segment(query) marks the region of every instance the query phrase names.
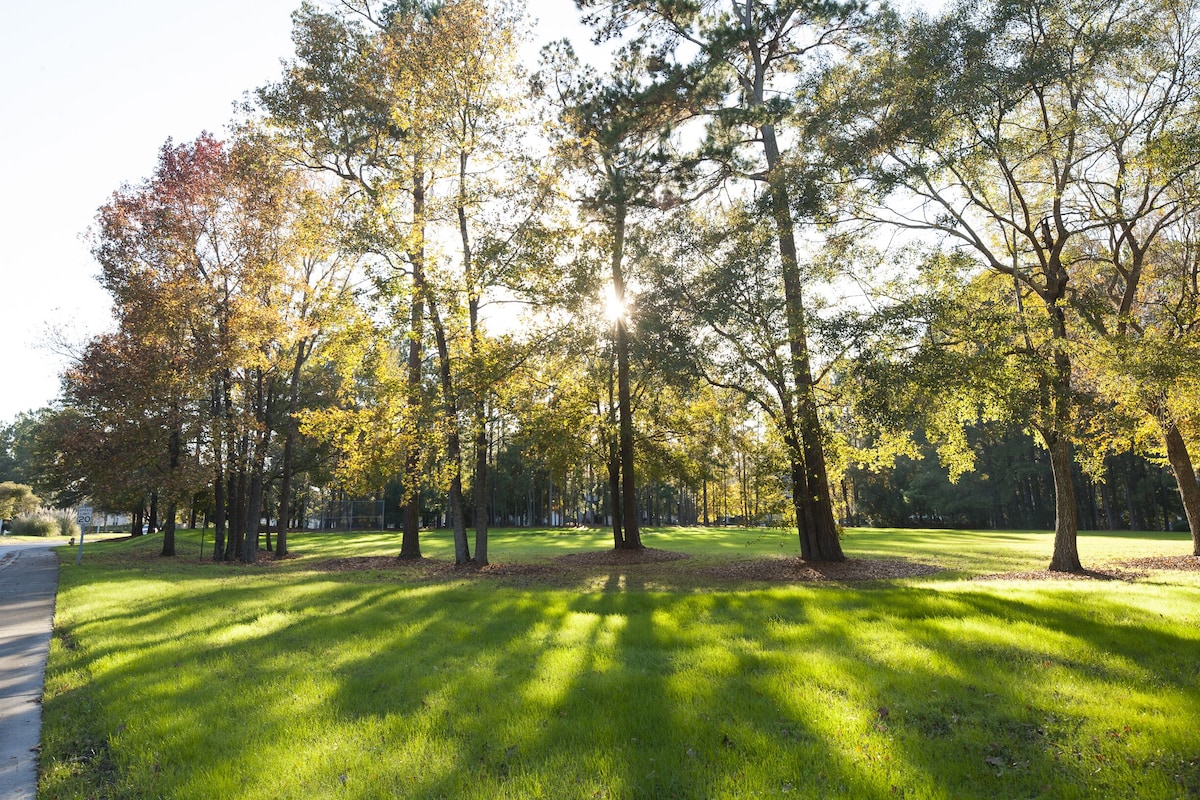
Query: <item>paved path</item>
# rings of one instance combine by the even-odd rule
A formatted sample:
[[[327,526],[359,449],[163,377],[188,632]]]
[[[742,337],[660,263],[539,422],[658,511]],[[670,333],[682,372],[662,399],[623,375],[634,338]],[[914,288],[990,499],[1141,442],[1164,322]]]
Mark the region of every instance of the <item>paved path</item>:
[[[0,539],[0,798],[7,800],[33,800],[36,795],[38,750],[41,724],[41,703],[58,580],[58,556],[47,547],[61,543],[6,545]]]

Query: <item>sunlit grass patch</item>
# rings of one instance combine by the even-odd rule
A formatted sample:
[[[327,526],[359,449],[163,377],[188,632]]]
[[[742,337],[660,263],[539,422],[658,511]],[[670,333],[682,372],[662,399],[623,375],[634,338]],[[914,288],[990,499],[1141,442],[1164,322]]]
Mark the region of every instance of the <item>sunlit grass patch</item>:
[[[612,568],[630,579],[595,590],[469,580],[407,581],[401,573],[328,573],[313,568],[328,558],[396,554],[396,534],[298,536],[299,557],[284,564],[250,568],[199,561],[198,535],[185,533],[180,559],[159,559],[154,538],[96,546],[79,568],[65,561],[46,693],[41,792],[45,797],[313,798],[318,797],[609,798],[676,797],[1181,797],[1200,792],[1200,583],[1193,574],[1158,574],[1133,582],[971,581],[967,569],[942,577],[865,585],[686,586],[679,592],[641,589],[636,569]],[[986,573],[1003,560],[1038,562],[1045,535],[944,532],[878,534],[849,533],[849,555],[937,560],[946,543]],[[647,544],[692,556],[655,568],[689,570],[698,562],[769,555],[791,537],[771,531],[652,531]],[[547,560],[575,548],[604,548],[608,539],[600,533],[513,533],[497,535],[496,558]],[[430,536],[426,553],[450,555],[440,537]],[[1149,548],[1166,553],[1179,544],[1168,538]],[[1114,554],[1130,536],[1102,540]]]

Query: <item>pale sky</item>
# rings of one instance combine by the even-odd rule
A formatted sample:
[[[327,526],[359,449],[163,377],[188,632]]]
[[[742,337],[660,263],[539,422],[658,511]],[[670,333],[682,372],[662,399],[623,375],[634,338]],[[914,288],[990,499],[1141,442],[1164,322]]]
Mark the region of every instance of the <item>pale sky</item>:
[[[3,22],[0,26],[0,151],[6,159],[0,184],[0,425],[10,422],[18,413],[46,405],[58,394],[58,376],[66,360],[47,347],[52,326],[62,327],[77,342],[108,327],[110,301],[94,279],[98,270],[82,238],[97,210],[123,182],[137,183],[150,174],[164,140],[189,141],[205,130],[221,133],[242,94],[280,76],[280,59],[291,56],[291,12],[301,0],[123,0],[106,4],[89,0],[3,2]],[[527,0],[531,16],[539,20],[536,37],[543,42],[567,36],[582,50],[586,38],[571,0]]]

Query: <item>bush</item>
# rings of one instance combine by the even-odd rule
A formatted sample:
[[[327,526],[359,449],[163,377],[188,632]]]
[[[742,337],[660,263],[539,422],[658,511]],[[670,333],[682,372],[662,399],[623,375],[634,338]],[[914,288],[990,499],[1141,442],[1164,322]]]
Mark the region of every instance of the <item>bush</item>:
[[[12,521],[11,532],[15,536],[66,537],[79,536],[80,529],[74,514],[68,511],[43,510],[19,516]]]
[[[74,511],[62,510],[52,512],[57,519],[59,526],[59,536],[74,537],[80,535],[81,531],[77,518],[77,514]]]

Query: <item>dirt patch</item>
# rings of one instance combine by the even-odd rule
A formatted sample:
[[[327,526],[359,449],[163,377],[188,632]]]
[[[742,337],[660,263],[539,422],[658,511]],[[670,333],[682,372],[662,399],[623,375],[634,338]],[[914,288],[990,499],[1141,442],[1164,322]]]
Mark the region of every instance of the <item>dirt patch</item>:
[[[645,548],[640,550],[609,550],[569,554],[557,557],[552,561],[556,564],[571,566],[620,566],[659,563],[684,560],[691,557],[684,553],[650,548]]]
[[[863,559],[851,558],[841,562],[808,562],[799,557],[757,559],[712,566],[705,569],[705,573],[719,580],[748,580],[772,582],[851,582],[889,580],[923,577],[942,572],[943,568],[927,564],[896,559]]]
[[[1084,580],[1119,581],[1128,582],[1147,577],[1150,571],[1159,570],[1200,572],[1200,557],[1184,555],[1182,556],[1163,556],[1117,560],[1079,573],[1052,572],[1046,569],[1023,572],[1016,572],[977,576],[976,580],[1079,581]]]
[[[1137,570],[1159,570],[1200,572],[1200,557],[1189,555],[1182,556],[1162,556],[1120,560],[1116,562],[1119,566]]]
[[[446,580],[460,578],[490,577],[494,578],[551,576],[557,571],[547,563],[509,563],[491,564],[481,567],[474,564],[458,565],[450,561],[430,558],[402,559],[392,556],[368,556],[326,560],[313,564],[312,569],[325,572],[348,572],[377,571],[397,573],[408,579],[425,580]]]
[[[491,564],[483,567],[468,565],[459,566],[447,561],[432,559],[401,560],[394,557],[359,557],[330,560],[313,565],[315,569],[328,572],[389,571],[414,580],[493,579],[522,585],[543,584],[564,585],[586,583],[600,576],[611,574],[614,567],[624,569],[650,583],[660,585],[684,583],[711,586],[751,581],[775,583],[879,581],[929,576],[944,571],[938,566],[895,559],[849,559],[843,562],[807,562],[799,558],[778,557],[720,563],[680,563],[696,560],[684,553],[648,548],[640,551],[608,550],[563,555],[543,562]]]
[[[1109,581],[1121,581],[1128,582],[1147,576],[1145,571],[1134,571],[1112,567],[1099,568],[1076,573],[1051,571],[1047,569],[1019,572],[1000,573],[976,576],[974,580],[984,581],[1005,580],[1046,581],[1086,581],[1090,580]]]

